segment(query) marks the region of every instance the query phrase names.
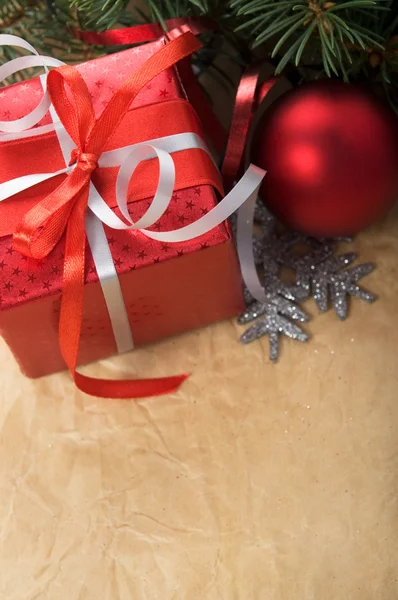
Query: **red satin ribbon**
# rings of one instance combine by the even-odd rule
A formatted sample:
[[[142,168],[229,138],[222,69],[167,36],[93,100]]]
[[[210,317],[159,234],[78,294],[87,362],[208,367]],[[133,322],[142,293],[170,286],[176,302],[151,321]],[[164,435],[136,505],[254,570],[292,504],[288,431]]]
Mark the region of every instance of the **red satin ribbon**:
[[[61,351],[79,389],[89,394],[101,397],[126,398],[137,398],[165,394],[176,390],[188,375],[148,380],[123,380],[113,381],[89,378],[76,372],[77,360],[83,309],[85,251],[85,233],[84,220],[88,199],[90,178],[109,139],[125,115],[131,103],[143,87],[164,70],[199,49],[200,44],[193,34],[188,32],[168,43],[127,79],[112,98],[100,117],[96,121],[87,85],[76,68],[65,66],[53,71],[48,76],[47,83],[52,103],[63,125],[75,143],[77,150],[72,153],[71,161],[76,162],[76,168],[57,188],[28,212],[14,233],[14,248],[26,256],[41,259],[48,255],[66,231],[66,239],[59,335]],[[67,94],[66,83],[72,94]]]
[[[223,178],[225,187],[227,191],[232,188],[241,168],[248,139],[251,124],[256,110],[277,81],[277,78],[272,77],[259,85],[260,67],[255,65],[247,68],[241,77],[236,96],[233,114],[226,151],[221,171]]]
[[[104,150],[113,150],[125,146],[189,131],[203,136],[197,115],[191,105],[185,99],[177,98],[149,105],[130,108]],[[8,180],[28,174],[62,169],[65,164],[56,132],[52,131],[44,134],[23,139],[3,141],[0,145],[0,179]],[[223,196],[221,175],[209,155],[200,149],[192,148],[173,154],[176,176],[174,191],[195,187],[199,185],[210,185]],[[20,221],[26,213],[59,185],[66,175],[62,175],[15,195],[1,203],[0,237],[12,235]],[[129,186],[128,201],[130,203],[153,197],[156,192],[158,180],[158,163],[155,158],[140,163]],[[98,191],[111,208],[116,208],[116,183],[118,168],[97,169],[93,179]],[[22,165],[19,159],[22,148],[27,158]]]
[[[108,31],[100,33],[78,30],[73,30],[73,34],[86,43],[105,46],[138,44],[153,41],[166,34],[171,38],[177,37],[180,33],[189,31],[196,35],[216,28],[216,24],[211,20],[203,17],[199,18],[178,18],[166,20],[167,33],[159,23],[153,23]],[[217,152],[221,153],[224,149],[227,138],[227,133],[214,113],[208,99],[202,90],[193,72],[190,58],[186,58],[179,64],[179,72],[184,89],[192,105],[200,118],[204,130]]]
[[[153,41],[174,30],[180,30],[180,32],[191,31],[195,36],[209,30],[215,29],[215,24],[211,19],[203,17],[198,18],[194,17],[188,18],[177,18],[166,20],[165,22],[167,30],[165,30],[160,23],[151,23],[124,28],[111,30],[100,33],[80,30],[72,30],[73,34],[84,42],[88,44],[111,46],[114,45],[127,45],[143,43]]]

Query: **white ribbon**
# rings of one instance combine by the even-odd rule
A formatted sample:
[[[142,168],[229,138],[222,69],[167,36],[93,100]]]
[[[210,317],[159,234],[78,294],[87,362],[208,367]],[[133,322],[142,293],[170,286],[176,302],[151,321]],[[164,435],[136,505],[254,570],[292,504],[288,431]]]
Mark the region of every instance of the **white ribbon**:
[[[254,207],[260,184],[266,172],[251,164],[244,175],[219,204],[198,220],[177,230],[162,232],[149,231],[148,228],[155,224],[166,211],[172,198],[175,182],[175,168],[172,154],[187,149],[200,148],[213,158],[204,141],[196,133],[188,132],[155,139],[105,152],[99,157],[99,167],[120,167],[116,184],[116,201],[125,221],[121,220],[106,203],[91,181],[89,192],[88,209],[86,217],[86,232],[95,265],[111,321],[118,351],[123,352],[135,347],[119,281],[103,226],[103,224],[118,230],[138,230],[146,236],[155,240],[170,243],[187,241],[206,233],[226,220],[238,209],[238,252],[244,281],[250,292],[258,301],[265,301],[265,295],[257,274],[252,251],[252,234]],[[75,145],[57,117],[46,89],[46,75],[41,77],[43,96],[38,106],[23,118],[8,122],[0,121],[1,141],[26,138],[50,131],[56,131],[66,166]],[[131,219],[128,208],[128,186],[140,162],[155,158],[159,161],[159,181],[153,201],[143,216],[136,223]],[[17,58],[0,67],[0,81],[19,70],[33,66],[43,66],[47,75],[49,66],[61,66],[62,62],[50,57],[40,56],[30,44],[18,37],[2,34],[0,38],[0,46],[9,45],[17,46],[32,52],[35,56],[25,56]],[[60,174],[70,174],[77,165],[72,165],[51,173],[32,174],[11,180],[0,185],[0,201]],[[29,130],[41,120],[49,109],[53,119],[53,124]]]

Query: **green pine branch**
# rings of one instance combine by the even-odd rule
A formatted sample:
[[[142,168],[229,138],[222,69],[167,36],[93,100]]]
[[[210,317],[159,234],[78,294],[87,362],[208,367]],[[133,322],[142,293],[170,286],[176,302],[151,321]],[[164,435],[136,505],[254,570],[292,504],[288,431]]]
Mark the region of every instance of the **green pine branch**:
[[[116,25],[124,24],[127,25],[132,23],[133,19],[128,20],[127,6],[130,0],[69,0],[68,4],[73,12],[73,9],[83,29],[92,29],[99,31],[112,28]],[[59,0],[55,0],[54,4],[58,4]]]
[[[105,51],[110,53],[116,49],[87,47],[69,34],[68,27],[100,31],[120,26],[128,26],[148,21],[158,21],[166,28],[166,19],[193,16],[207,16],[217,23],[217,30],[201,35],[205,48],[195,56],[195,63],[200,73],[206,69],[228,85],[225,74],[215,68],[214,59],[225,51],[224,40],[231,42],[236,52],[227,53],[243,65],[251,62],[257,56],[268,56],[273,63],[277,74],[283,71],[306,80],[325,76],[342,78],[347,81],[365,77],[383,91],[392,106],[398,106],[398,0],[146,0],[147,9],[141,12],[127,0],[0,0],[0,27],[3,32],[23,36],[43,53],[53,55],[68,62],[80,62]],[[19,53],[11,48],[1,48],[0,53],[6,59],[14,58]]]
[[[12,0],[8,1],[0,0],[0,25],[1,33],[16,35],[28,40],[41,54],[54,56],[66,62],[80,62],[98,54],[98,50],[86,46],[76,39],[72,38],[65,25],[70,22],[69,4],[64,0],[63,12],[59,11],[57,17],[49,9],[48,3],[44,0]],[[0,48],[0,61],[4,62],[21,55],[21,49],[5,46]],[[21,72],[9,78],[8,83],[20,80],[33,73],[31,69],[26,73]]]
[[[297,68],[306,56],[305,52],[307,48],[313,51],[314,45],[321,58],[323,69],[329,77],[333,74],[347,78],[347,68],[352,62],[352,54],[360,50],[365,50],[370,47],[383,51],[384,37],[374,29],[374,16],[389,11],[391,2],[384,0],[337,0],[333,2],[322,0],[232,0],[231,5],[236,17],[240,22],[236,27],[236,31],[248,37],[254,47],[265,44],[271,46],[271,58],[280,58],[275,70],[278,75],[291,61]],[[357,24],[360,20],[364,25]]]

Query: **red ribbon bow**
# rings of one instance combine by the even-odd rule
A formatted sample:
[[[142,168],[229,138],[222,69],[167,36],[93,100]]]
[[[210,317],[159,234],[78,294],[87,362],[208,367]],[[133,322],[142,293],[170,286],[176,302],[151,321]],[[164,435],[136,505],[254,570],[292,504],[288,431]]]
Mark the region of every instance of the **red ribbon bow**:
[[[89,378],[76,372],[83,308],[85,252],[85,215],[88,203],[90,179],[107,142],[125,115],[130,105],[141,89],[160,73],[199,49],[201,44],[192,33],[188,32],[168,43],[128,78],[114,95],[100,117],[96,120],[88,89],[83,78],[74,67],[65,66],[53,71],[48,75],[47,84],[52,103],[64,127],[76,145],[76,149],[72,152],[70,165],[76,164],[76,168],[67,176],[57,188],[26,214],[14,233],[14,248],[26,256],[41,259],[47,256],[66,231],[66,239],[59,335],[61,353],[72,374],[78,388],[89,394],[102,397],[125,398],[137,398],[163,394],[175,391],[188,375],[146,380],[119,380],[115,381]],[[72,93],[72,104],[66,90],[66,83]]]

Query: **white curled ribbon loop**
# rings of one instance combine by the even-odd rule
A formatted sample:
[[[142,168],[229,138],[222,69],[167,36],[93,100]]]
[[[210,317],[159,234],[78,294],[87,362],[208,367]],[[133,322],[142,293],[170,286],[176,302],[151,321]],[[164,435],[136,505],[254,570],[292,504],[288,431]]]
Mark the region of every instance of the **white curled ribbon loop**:
[[[123,162],[119,171],[116,184],[116,198],[118,207],[128,224],[122,221],[109,207],[99,194],[90,195],[88,204],[93,213],[105,224],[112,228],[122,230],[133,230],[149,227],[157,222],[168,208],[173,193],[175,182],[175,168],[173,159],[168,152],[151,144],[143,144],[133,147]],[[131,219],[128,208],[128,187],[136,169],[143,160],[147,160],[155,156],[159,162],[159,179],[156,192],[152,202],[143,216],[135,224]]]
[[[253,257],[252,244],[252,234],[254,207],[260,185],[266,172],[251,164],[243,176],[219,204],[198,220],[177,230],[160,232],[148,230],[166,211],[171,201],[175,184],[175,167],[172,155],[183,150],[199,148],[206,152],[214,162],[213,158],[203,139],[192,131],[155,139],[104,152],[98,162],[101,168],[120,167],[116,184],[116,201],[124,221],[108,206],[92,182],[90,182],[86,229],[87,236],[111,321],[118,352],[133,349],[134,343],[119,281],[104,229],[103,224],[117,230],[138,230],[147,237],[162,242],[184,242],[205,234],[219,225],[239,209],[238,222],[238,252],[244,281],[253,297],[260,301],[265,301],[266,297],[258,277]],[[47,93],[45,77],[41,76],[44,94],[39,105],[23,118],[8,122],[0,121],[0,129],[9,135],[0,135],[0,139],[21,139],[30,137],[32,133],[29,129],[38,123],[50,109],[53,125],[35,129],[35,135],[52,130],[56,132],[65,161],[65,168],[54,172],[27,175],[11,180],[0,185],[0,202],[35,185],[62,174],[69,175],[77,165],[67,166],[74,144],[56,115]],[[159,179],[155,195],[145,214],[135,223],[131,218],[128,208],[128,191],[130,182],[139,164],[155,157],[159,162]],[[65,64],[50,57],[41,57],[29,43],[15,36],[1,34],[0,45],[14,45],[30,51],[35,55],[15,59],[0,67],[0,80],[23,68],[41,65],[48,72],[48,66],[59,66]]]
[[[1,66],[0,67],[0,83],[9,76],[27,68],[35,66],[42,66],[47,74],[48,72],[48,66],[61,66],[65,63],[53,58],[39,55],[33,46],[21,38],[17,36],[6,34],[0,34],[0,46],[12,46],[21,48],[32,52],[35,56],[24,56],[16,58]],[[0,130],[7,133],[16,133],[30,128],[39,123],[49,110],[51,103],[49,96],[45,87],[43,97],[37,107],[24,117],[11,121],[0,121]]]

